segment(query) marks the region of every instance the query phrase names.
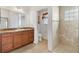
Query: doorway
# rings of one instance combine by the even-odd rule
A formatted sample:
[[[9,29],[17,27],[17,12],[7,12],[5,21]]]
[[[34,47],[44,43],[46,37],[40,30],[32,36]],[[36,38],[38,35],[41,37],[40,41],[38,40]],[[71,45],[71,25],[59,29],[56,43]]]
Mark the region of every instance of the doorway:
[[[48,9],[42,9],[40,10],[39,10],[37,14],[38,16],[38,25],[37,23],[38,27],[37,25],[38,33],[38,40],[40,43],[43,42],[47,49],[48,47],[47,48],[48,44],[48,28],[47,30],[48,26]]]

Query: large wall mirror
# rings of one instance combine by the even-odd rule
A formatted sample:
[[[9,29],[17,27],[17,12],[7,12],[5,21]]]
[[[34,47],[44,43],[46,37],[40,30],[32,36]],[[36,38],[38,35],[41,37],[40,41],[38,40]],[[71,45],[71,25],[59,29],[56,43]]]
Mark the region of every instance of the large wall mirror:
[[[19,14],[19,27],[25,27],[26,25],[26,23],[25,14]]]
[[[26,23],[25,14],[20,12],[15,11],[17,12],[9,10],[8,9],[0,8],[0,29],[9,28],[14,28],[25,27],[26,25]]]
[[[0,29],[8,28],[8,23],[9,25],[8,21],[8,18],[4,17],[0,17]]]

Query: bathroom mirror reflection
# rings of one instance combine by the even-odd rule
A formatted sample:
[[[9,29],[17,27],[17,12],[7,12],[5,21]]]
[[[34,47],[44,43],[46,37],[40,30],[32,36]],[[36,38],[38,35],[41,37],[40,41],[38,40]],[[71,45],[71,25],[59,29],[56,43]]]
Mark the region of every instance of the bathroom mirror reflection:
[[[48,29],[47,31],[48,21],[48,9],[46,8],[44,9],[42,9],[38,11],[38,35],[39,41],[47,40],[46,41],[48,40],[47,35]]]
[[[8,21],[8,18],[4,17],[0,17],[0,29],[8,28],[8,23],[9,25]]]
[[[2,8],[0,8],[0,29],[12,28],[16,28],[25,27],[26,25],[26,21],[25,16],[26,18],[25,14],[17,11],[13,11],[8,9]]]
[[[25,27],[26,25],[25,15],[23,14],[19,14],[19,27]]]

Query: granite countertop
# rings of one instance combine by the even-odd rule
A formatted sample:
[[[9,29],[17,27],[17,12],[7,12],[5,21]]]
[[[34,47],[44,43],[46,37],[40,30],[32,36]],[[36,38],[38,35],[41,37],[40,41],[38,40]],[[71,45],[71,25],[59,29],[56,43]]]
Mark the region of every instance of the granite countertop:
[[[15,28],[3,29],[0,30],[0,34],[5,33],[15,32],[28,30],[34,30],[34,29],[30,27],[25,27],[27,28]]]

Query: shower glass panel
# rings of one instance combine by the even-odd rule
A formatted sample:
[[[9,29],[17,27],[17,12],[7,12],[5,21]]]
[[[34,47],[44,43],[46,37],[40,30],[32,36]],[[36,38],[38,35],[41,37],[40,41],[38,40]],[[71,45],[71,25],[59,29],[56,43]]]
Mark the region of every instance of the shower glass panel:
[[[65,9],[64,9],[64,20],[62,20],[63,22],[62,25],[61,25],[62,27],[61,27],[62,31],[61,32],[62,32],[62,37],[63,37],[62,42],[69,44],[70,45],[78,48],[79,47],[79,38],[78,37],[79,35],[78,34],[79,34],[79,7],[75,7],[73,6],[73,7],[68,7],[69,6],[65,7]],[[70,42],[68,43],[68,42]],[[63,26],[62,25],[63,25]]]

